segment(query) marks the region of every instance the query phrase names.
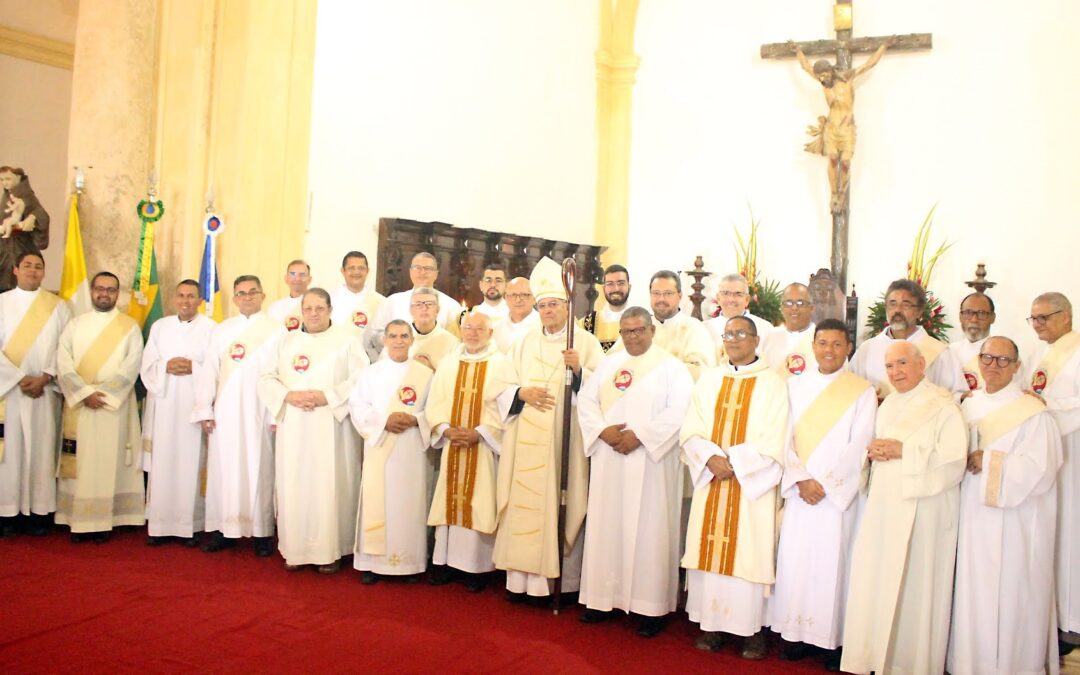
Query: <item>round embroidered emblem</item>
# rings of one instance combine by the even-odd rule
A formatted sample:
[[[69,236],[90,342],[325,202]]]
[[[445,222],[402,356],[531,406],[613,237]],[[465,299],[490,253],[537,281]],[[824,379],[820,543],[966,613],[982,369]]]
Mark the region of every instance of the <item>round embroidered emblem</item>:
[[[293,358],[293,367],[296,372],[303,373],[310,367],[310,358],[301,354]]]
[[[964,377],[968,386],[971,391],[974,391],[978,389],[978,380],[975,374],[968,371],[964,371]]]
[[[353,314],[353,322],[355,326],[363,328],[368,324],[368,316],[364,312],[360,311],[355,311]]]
[[[615,373],[613,381],[614,386],[620,391],[625,391],[632,385],[633,379],[632,371],[625,369],[621,369]]]
[[[416,404],[417,396],[416,390],[409,386],[400,387],[399,394],[399,399],[401,403],[407,406],[413,406]]]
[[[301,323],[299,318],[294,316],[288,316],[285,322],[285,326],[289,332],[300,328]]]
[[[229,356],[233,361],[238,362],[242,361],[246,355],[246,346],[241,343],[234,343],[229,350]]]
[[[1047,385],[1047,374],[1044,370],[1040,369],[1033,374],[1031,386],[1033,391],[1038,394],[1041,394]]]
[[[806,365],[806,360],[804,356],[800,354],[792,354],[787,357],[786,363],[786,367],[789,373],[793,375],[800,375],[805,371]]]

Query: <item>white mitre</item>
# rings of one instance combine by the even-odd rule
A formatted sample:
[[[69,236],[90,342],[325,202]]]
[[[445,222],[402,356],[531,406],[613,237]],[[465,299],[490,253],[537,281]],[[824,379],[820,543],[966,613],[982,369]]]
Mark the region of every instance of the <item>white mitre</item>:
[[[529,279],[531,291],[537,303],[546,298],[555,298],[567,301],[567,296],[562,280],[562,269],[560,265],[546,256],[540,259],[532,271]]]

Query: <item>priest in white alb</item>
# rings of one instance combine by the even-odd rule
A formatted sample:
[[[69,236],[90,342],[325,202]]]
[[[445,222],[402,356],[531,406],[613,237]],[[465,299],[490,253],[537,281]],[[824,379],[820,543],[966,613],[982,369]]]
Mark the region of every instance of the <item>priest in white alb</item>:
[[[288,331],[262,311],[263,293],[260,280],[255,275],[241,275],[233,282],[233,299],[240,313],[215,326],[205,363],[196,380],[195,404],[190,420],[199,422],[208,437],[205,530],[215,533],[202,547],[205,552],[213,553],[236,545],[238,539],[252,537],[256,555],[268,556],[273,554],[274,516],[274,462],[271,430],[272,416],[258,397],[258,382],[262,370],[276,355],[278,342]]]
[[[725,345],[725,361],[718,367],[705,370],[694,389],[687,417],[681,430],[682,458],[689,468],[693,492],[682,567],[687,569],[688,597],[686,607],[690,619],[705,632],[694,645],[705,651],[720,650],[728,634],[743,636],[742,657],[758,661],[766,656],[766,599],[774,581],[780,481],[789,431],[789,406],[785,383],[756,353],[759,344],[755,323],[747,316],[737,316],[729,320],[721,337]]]
[[[985,294],[976,292],[968,295],[961,302],[959,314],[960,327],[962,334],[960,338],[950,343],[949,348],[961,366],[965,382],[971,392],[983,388],[983,383],[978,358],[984,342],[990,334],[991,327],[997,318],[993,300]]]
[[[1058,475],[1058,528],[1056,554],[1056,586],[1058,618],[1061,634],[1061,651],[1063,655],[1080,645],[1080,459],[1077,455],[1080,451],[1080,334],[1073,330],[1072,304],[1064,294],[1050,291],[1035,298],[1028,319],[1041,343],[1026,360],[1024,386],[1032,393],[1042,398],[1057,424],[1062,440],[1064,460]]]
[[[496,475],[498,454],[501,450],[502,424],[495,401],[492,383],[505,357],[492,340],[491,317],[475,309],[466,313],[461,324],[462,343],[443,359],[434,376],[427,402],[426,415],[432,430],[433,447],[441,450],[440,467],[427,523],[435,527],[432,584],[439,585],[451,581],[455,573],[463,573],[466,587],[470,592],[480,592],[486,587],[488,574],[495,569],[492,557],[496,519]]]
[[[548,597],[554,592],[554,579],[561,576],[562,593],[578,591],[582,548],[581,532],[586,510],[588,472],[574,400],[565,396],[566,370],[571,369],[571,390],[576,392],[602,359],[603,351],[595,337],[586,331],[575,331],[573,349],[567,349],[568,304],[559,265],[546,256],[538,262],[530,278],[530,286],[536,298],[541,325],[515,341],[499,375],[498,411],[506,423],[498,472],[497,500],[499,521],[493,557],[497,568],[505,571],[509,601]],[[566,495],[566,519],[561,561],[558,529],[562,463],[563,405],[572,405]]]
[[[427,524],[430,465],[427,455],[432,433],[424,413],[433,371],[424,361],[408,357],[413,338],[411,326],[404,320],[394,319],[386,325],[382,336],[386,355],[369,367],[357,381],[349,399],[350,420],[365,441],[353,562],[354,568],[362,572],[361,583],[374,585],[384,576],[415,577],[426,570],[428,547]]]
[[[40,288],[45,272],[45,264],[41,252],[28,251],[16,257],[14,272],[16,287],[0,295],[0,435],[0,520],[14,527],[14,519],[21,514],[27,521],[24,531],[36,536],[46,535],[51,527],[48,515],[56,510],[56,459],[59,437],[61,402],[56,382],[58,339],[72,317],[68,305],[57,296]]]
[[[119,313],[115,307],[119,292],[119,279],[109,272],[100,272],[91,279],[90,287],[93,310],[73,318],[60,336],[57,361],[59,387],[64,396],[63,439],[58,478],[56,523],[70,525],[73,541],[107,541],[112,528],[123,525],[143,525],[145,508],[139,421],[134,388],[141,362],[143,339],[137,322],[129,316]]]
[[[539,327],[539,316],[534,307],[535,303],[527,278],[519,277],[513,279],[508,283],[505,296],[508,309],[508,316],[493,327],[493,338],[501,352],[507,353],[515,341],[523,335]]]
[[[899,341],[907,341],[917,346],[926,363],[925,374],[929,381],[954,393],[957,401],[970,390],[961,370],[960,364],[947,344],[931,337],[919,323],[927,302],[926,292],[915,281],[900,278],[889,285],[884,302],[888,325],[881,333],[865,341],[858,348],[851,361],[851,371],[868,380],[877,388],[879,400],[894,391],[885,370],[885,353],[889,346]]]
[[[411,285],[409,289],[391,294],[382,305],[365,334],[366,345],[369,353],[381,351],[383,346],[381,341],[382,333],[390,320],[396,319],[409,320],[413,290],[422,287],[434,289],[438,275],[438,262],[434,255],[428,252],[419,252],[413,256],[408,269]],[[438,325],[456,335],[458,334],[458,319],[462,310],[460,303],[446,294],[436,290],[439,300],[439,308],[437,316]]]
[[[348,327],[363,340],[366,351],[371,361],[377,359],[382,348],[381,341],[376,345],[368,345],[367,340],[370,328],[376,316],[387,300],[383,295],[364,286],[370,270],[366,254],[358,251],[350,251],[343,257],[341,271],[344,283],[331,293],[331,300],[333,307],[331,319],[334,324],[340,327]]]
[[[1015,673],[1057,673],[1059,668],[1054,580],[1054,557],[1057,508],[1056,475],[1063,461],[1060,433],[1044,402],[1024,393],[1013,380],[1021,365],[1016,345],[1006,337],[986,338],[979,360],[984,386],[963,403],[962,412],[971,437],[966,474],[961,486],[960,520],[952,623],[947,665],[951,675],[1003,675]]]
[[[968,441],[964,423],[952,392],[933,384],[926,376],[926,362],[913,342],[897,339],[886,350],[884,366],[893,391],[880,406],[875,423],[875,437],[866,452],[870,463],[866,504],[855,543],[845,615],[841,670],[852,673],[905,673],[935,675],[944,671],[949,630],[959,510],[959,484],[965,471]]]
[[[289,291],[289,295],[272,303],[267,312],[272,318],[282,323],[288,331],[294,331],[301,328],[301,298],[311,284],[310,265],[302,259],[295,259],[288,263],[284,280]]]
[[[874,387],[845,368],[850,345],[844,322],[826,318],[814,328],[813,369],[787,379],[793,433],[787,449],[781,489],[785,504],[779,541],[775,589],[769,604],[769,626],[785,640],[780,658],[796,661],[819,649],[826,650],[826,669],[838,671],[852,546],[858,522],[857,495],[867,447],[873,437],[877,402]]]
[[[431,370],[437,369],[443,358],[449,354],[460,342],[456,336],[438,324],[440,296],[434,289],[427,287],[419,287],[412,290],[409,311],[412,320],[413,340],[409,352],[409,358],[417,358],[426,363]]]
[[[195,381],[208,356],[211,336],[216,323],[198,311],[200,288],[198,282],[189,279],[180,282],[174,291],[173,300],[177,313],[153,322],[143,353],[140,377],[148,393],[144,402],[143,427],[143,467],[147,473],[147,509],[148,545],[160,545],[175,537],[188,546],[197,545],[196,533],[203,531],[205,519],[204,483],[206,455],[202,426],[189,418],[195,403]]]
[[[815,307],[808,287],[800,283],[791,283],[782,291],[781,312],[784,318],[784,325],[774,329],[762,339],[761,354],[765,361],[784,378],[801,375],[805,372],[814,372],[817,367],[814,357],[815,350],[813,349],[815,326],[811,319]]]
[[[717,296],[718,315],[703,322],[714,342],[717,361],[722,363],[725,344],[722,337],[729,319],[743,315],[754,322],[759,340],[763,341],[775,328],[769,321],[749,312],[750,293],[747,279],[737,272],[723,276],[720,280]]]
[[[317,565],[319,573],[332,574],[339,570],[340,559],[353,552],[360,469],[360,441],[348,418],[350,392],[368,362],[363,346],[349,326],[332,326],[330,296],[321,288],[310,289],[301,297],[303,328],[285,335],[278,343],[276,356],[265,364],[258,386],[259,397],[269,410],[277,426],[275,438],[275,490],[277,510],[278,547],[287,569],[295,570],[305,565]]]
[[[678,434],[688,409],[693,381],[685,365],[654,343],[655,326],[647,309],[632,306],[621,313],[619,334],[624,348],[607,354],[578,394],[578,412],[585,454],[590,458],[590,483],[580,595],[580,602],[587,608],[580,618],[583,623],[600,623],[620,610],[637,616],[637,635],[650,638],[661,631],[668,614],[677,610],[683,468],[679,461]]]

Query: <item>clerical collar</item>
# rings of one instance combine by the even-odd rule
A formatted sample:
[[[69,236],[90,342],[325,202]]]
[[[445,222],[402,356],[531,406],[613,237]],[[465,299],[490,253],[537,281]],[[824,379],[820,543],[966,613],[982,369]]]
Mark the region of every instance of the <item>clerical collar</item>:
[[[193,322],[197,317],[199,313],[195,313],[190,319],[186,320],[182,319],[179,315],[176,315],[178,322],[182,324],[188,324]]]
[[[657,321],[663,325],[666,321],[671,321],[677,319],[681,313],[681,309],[677,309],[675,313],[671,316],[666,319],[659,319],[657,316]]]
[[[729,364],[732,369],[738,372],[740,368],[744,369],[754,365],[759,359],[759,358],[756,354],[754,358],[750,363],[740,366],[733,363],[729,360]]]
[[[553,333],[548,331],[547,327],[542,327],[542,331],[544,336],[554,337],[559,336],[565,334],[569,319],[559,331]]]
[[[311,335],[318,335],[326,332],[331,328],[333,324],[332,319],[326,329],[326,330],[319,332]],[[307,329],[305,325],[301,321],[301,332],[311,334]]]

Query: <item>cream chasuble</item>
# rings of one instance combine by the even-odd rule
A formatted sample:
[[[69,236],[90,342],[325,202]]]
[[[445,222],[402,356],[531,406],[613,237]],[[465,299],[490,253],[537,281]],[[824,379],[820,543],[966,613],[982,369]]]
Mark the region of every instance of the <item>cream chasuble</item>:
[[[296,297],[288,297],[280,299],[271,304],[266,313],[274,320],[279,322],[290,332],[300,329],[302,324],[302,316],[301,305],[303,295]]]
[[[507,417],[519,387],[545,387],[557,402],[554,408],[543,413],[527,405],[507,421],[498,470],[497,501],[499,523],[496,536],[494,559],[497,568],[507,570],[507,584],[510,591],[542,596],[552,593],[550,581],[563,571],[562,592],[576,592],[579,583],[581,543],[580,536],[587,504],[588,472],[576,410],[572,410],[567,495],[567,512],[563,566],[559,562],[557,533],[559,504],[563,406],[574,401],[564,401],[565,368],[562,353],[566,345],[565,330],[550,336],[542,327],[525,335],[514,344],[498,376],[500,415]],[[580,355],[582,383],[586,382],[604,354],[599,343],[589,332],[575,331],[575,349]]]
[[[272,536],[274,532],[274,460],[270,428],[272,417],[258,397],[258,381],[263,368],[276,357],[277,343],[286,333],[285,328],[264,313],[259,312],[247,317],[240,315],[226,320],[214,328],[206,360],[196,379],[195,406],[191,415],[191,421],[214,420],[216,428],[208,437],[206,481],[206,531],[220,531],[227,538]]]
[[[1037,349],[1025,361],[1024,388],[1029,388],[1044,397],[1048,409],[1055,420],[1062,438],[1064,461],[1058,475],[1058,534],[1055,582],[1059,623],[1062,630],[1080,634],[1080,455],[1080,351],[1080,334],[1072,330],[1052,344],[1040,342]]]
[[[0,484],[0,517],[28,514],[44,515],[56,511],[56,458],[59,439],[61,401],[58,384],[54,381],[46,385],[42,396],[36,399],[23,394],[18,384],[26,376],[57,375],[56,361],[59,338],[71,318],[68,306],[55,295],[42,290],[30,292],[16,288],[0,295],[0,343],[3,347],[0,357]]]
[[[365,441],[353,565],[356,569],[386,575],[407,575],[423,573],[427,563],[427,501],[430,466],[427,455],[431,431],[424,411],[433,373],[428,367],[412,359],[399,363],[387,357],[371,365],[357,381],[349,399],[350,416],[353,424]],[[418,424],[399,434],[386,431],[385,425],[390,413],[404,412],[415,417]]]
[[[144,402],[143,428],[144,469],[148,471],[147,502],[147,522],[149,536],[171,536],[188,538],[204,529],[205,509],[202,477],[205,470],[206,452],[201,425],[189,419],[195,404],[195,384],[208,355],[211,336],[216,323],[202,314],[196,314],[192,320],[182,323],[175,314],[153,323],[142,358],[141,377],[148,394]],[[174,375],[167,372],[168,360],[178,357],[191,359],[192,371],[191,375]]]
[[[589,608],[604,611],[616,609],[648,616],[663,616],[676,609],[678,580],[683,469],[678,456],[678,434],[688,408],[693,382],[687,369],[680,361],[655,344],[643,354],[632,358],[624,349],[606,355],[578,395],[578,412],[585,454],[590,458],[590,482],[580,595],[580,602]],[[622,423],[640,439],[642,445],[624,456],[598,438],[606,427]]]
[[[961,369],[961,365],[946,344],[930,337],[922,327],[918,327],[906,340],[915,344],[926,361],[926,376],[929,381],[958,395],[968,392],[969,388]],[[887,327],[884,331],[862,343],[852,358],[850,365],[851,371],[869,381],[878,389],[880,397],[894,392],[885,371],[885,354],[893,339]]]
[[[73,533],[106,531],[121,525],[142,525],[145,520],[139,425],[134,386],[140,368],[143,344],[138,323],[115,309],[106,312],[90,311],[72,319],[61,336],[57,356],[58,380],[66,402],[64,413],[64,437],[74,441],[74,454],[70,453],[71,444],[66,442],[58,486],[56,523],[70,525]],[[96,410],[84,407],[83,401],[94,392],[103,392],[105,406]]]
[[[774,579],[779,503],[778,489],[790,427],[786,383],[759,358],[753,364],[737,367],[729,363],[705,371],[695,387],[687,416],[680,433],[683,455],[694,487],[682,566],[688,569],[688,615],[706,631],[720,631],[746,636],[754,635],[765,623],[765,598]],[[712,456],[727,457],[736,475],[719,481],[706,466]]]
[[[427,420],[432,429],[433,447],[441,449],[440,468],[427,523],[437,528],[432,562],[471,573],[489,572],[495,568],[492,558],[496,520],[496,503],[495,499],[497,455],[501,449],[502,425],[491,384],[505,357],[492,341],[477,354],[468,354],[461,344],[443,359],[433,379],[427,405]],[[451,426],[477,430],[479,442],[467,446],[449,445],[442,433]]]
[[[760,353],[768,365],[784,378],[801,375],[806,372],[816,372],[818,367],[813,351],[813,343],[815,326],[812,322],[807,328],[799,332],[792,332],[781,326],[768,334],[761,342]]]
[[[360,441],[348,419],[348,398],[355,382],[369,361],[354,331],[346,326],[331,325],[327,330],[316,334],[299,331],[289,333],[279,342],[276,357],[266,362],[258,387],[260,399],[271,413],[277,425],[275,440],[275,490],[277,509],[278,548],[288,565],[331,564],[353,551],[360,470]],[[286,397],[291,391],[321,391],[328,404],[308,411],[286,403]]]
[[[952,623],[947,665],[952,675],[969,675],[1058,672],[1057,626],[1054,596],[1054,559],[1057,500],[1055,481],[1062,462],[1061,437],[1045,406],[1013,384],[991,395],[981,389],[961,406],[971,438],[970,451],[983,452],[981,473],[966,473],[961,486],[960,520]]]
[[[331,293],[331,317],[332,325],[341,327],[350,326],[355,335],[360,337],[370,361],[377,359],[382,348],[381,333],[377,342],[369,342],[371,335],[370,330],[378,313],[385,303],[387,298],[373,290],[365,288],[358,293],[353,292],[344,283]]]
[[[875,438],[899,440],[903,446],[901,458],[871,464],[866,505],[855,544],[845,620],[842,670],[853,673],[904,673],[939,674],[944,670],[950,618],[959,506],[959,484],[964,474],[967,450],[967,432],[952,393],[924,379],[909,392],[890,394],[878,409]]]
[[[873,437],[877,400],[871,384],[842,368],[826,376],[816,369],[787,379],[794,433],[787,449],[781,489],[785,502],[778,549],[776,584],[769,605],[770,626],[787,641],[808,643],[828,650],[839,646],[842,637],[851,553],[858,520],[858,509],[855,503],[868,444]],[[813,506],[801,499],[797,483],[810,479],[817,481],[825,491],[825,498]]]

